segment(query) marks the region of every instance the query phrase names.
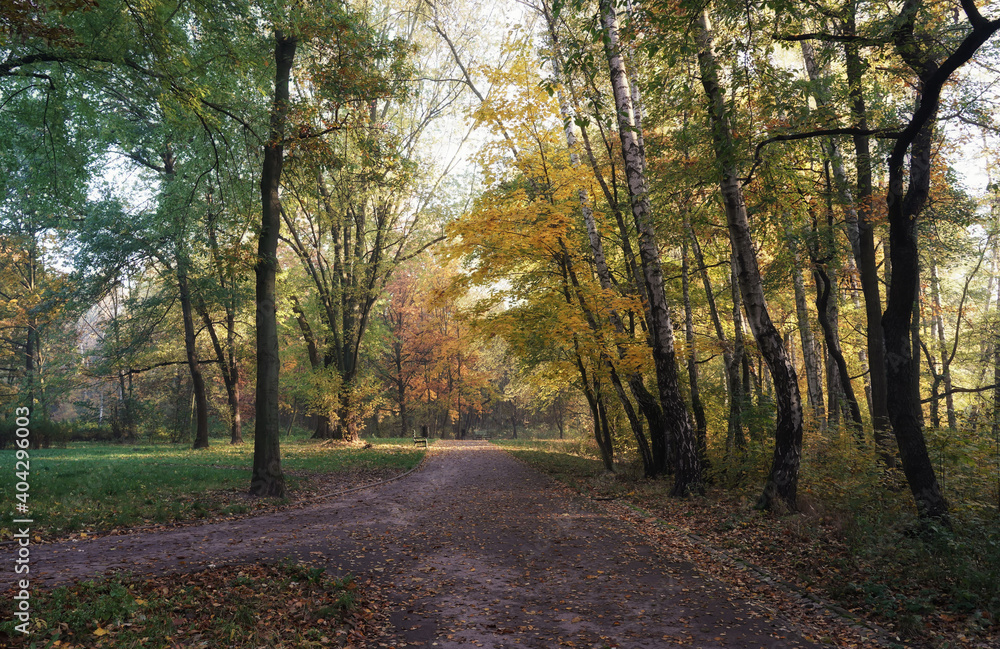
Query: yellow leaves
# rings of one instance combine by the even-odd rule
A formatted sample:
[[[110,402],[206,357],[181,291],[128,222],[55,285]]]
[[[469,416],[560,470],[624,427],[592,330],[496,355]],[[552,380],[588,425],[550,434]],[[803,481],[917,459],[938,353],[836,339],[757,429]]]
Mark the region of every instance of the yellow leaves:
[[[102,627],[98,627],[92,634],[98,637],[104,636],[109,634],[109,631],[108,631]]]

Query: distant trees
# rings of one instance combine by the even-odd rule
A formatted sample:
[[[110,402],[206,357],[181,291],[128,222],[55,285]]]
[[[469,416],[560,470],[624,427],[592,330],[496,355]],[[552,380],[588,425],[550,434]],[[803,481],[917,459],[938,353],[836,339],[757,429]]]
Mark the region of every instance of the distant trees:
[[[238,1],[210,4],[54,2],[1,17],[10,42],[0,72],[5,200],[0,205],[0,385],[45,417],[89,416],[123,441],[149,432],[206,446],[215,423],[237,444],[251,410],[255,431],[254,494],[282,495],[278,425],[306,413],[316,438],[356,439],[365,430],[408,435],[425,424],[436,434],[462,437],[479,425],[521,436],[527,422],[547,420],[563,434],[569,412],[589,411],[594,441],[607,470],[633,458],[646,476],[672,475],[675,495],[699,492],[710,478],[736,482],[770,455],[760,507],[795,507],[804,441],[847,433],[858,453],[876,453],[882,469],[904,471],[920,516],[947,524],[950,511],[926,441],[940,429],[978,436],[999,410],[995,391],[997,286],[995,214],[953,171],[960,125],[979,140],[994,137],[991,89],[968,66],[996,58],[991,43],[1000,24],[973,4],[773,3],[751,7],[696,3],[534,2],[510,32],[468,35],[459,8],[406,2],[360,7],[324,2],[305,5]],[[483,141],[467,165],[459,153],[474,130]]]

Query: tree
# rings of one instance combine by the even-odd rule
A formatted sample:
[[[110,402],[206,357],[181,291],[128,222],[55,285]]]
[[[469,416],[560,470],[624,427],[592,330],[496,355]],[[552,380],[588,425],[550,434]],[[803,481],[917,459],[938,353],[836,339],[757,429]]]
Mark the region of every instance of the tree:
[[[919,263],[916,225],[928,198],[931,174],[931,155],[934,126],[943,86],[1000,27],[1000,20],[990,21],[984,18],[972,2],[964,1],[962,7],[971,29],[951,51],[941,55],[934,51],[916,27],[921,2],[904,2],[893,37],[896,51],[913,71],[919,82],[916,108],[896,139],[888,160],[889,183],[886,199],[890,231],[890,257],[892,273],[882,325],[885,338],[889,412],[900,453],[901,463],[920,515],[924,520],[936,520],[948,525],[948,506],[939,486],[927,450],[921,426],[921,405],[913,374],[913,357],[916,352],[911,346],[910,328],[913,309],[918,299]]]
[[[673,330],[665,294],[662,270],[655,232],[650,221],[651,211],[645,174],[646,164],[641,135],[641,124],[637,118],[638,107],[633,99],[618,42],[617,16],[611,0],[602,0],[600,8],[606,38],[605,45],[618,119],[618,129],[635,226],[639,234],[639,252],[645,284],[646,310],[661,405],[676,457],[674,495],[684,495],[702,490],[703,481],[696,440],[679,387]],[[665,460],[666,448],[661,448],[662,458],[654,460],[657,465]],[[654,458],[657,451],[657,441],[654,436]]]
[[[311,75],[310,93],[315,99],[315,109],[333,121],[322,129],[329,133],[296,148],[287,185],[296,203],[282,214],[287,233],[282,238],[301,264],[318,304],[319,323],[311,325],[323,369],[339,374],[340,402],[331,428],[328,414],[322,412],[314,436],[318,438],[357,439],[359,429],[356,414],[359,396],[355,392],[363,347],[376,305],[397,267],[442,238],[431,238],[423,223],[431,216],[435,190],[416,190],[420,181],[438,185],[440,178],[419,147],[423,135],[456,98],[453,91],[411,89],[407,84],[411,56],[404,39],[392,37],[397,28],[409,29],[408,38],[412,38],[416,23],[377,22],[376,17],[344,16],[356,40],[331,44],[321,55],[343,67],[336,75],[325,67]]]
[[[720,80],[707,8],[697,16],[695,33],[702,82],[708,103],[715,153],[721,177],[720,186],[741,294],[752,331],[774,381],[777,405],[774,454],[770,473],[758,504],[760,508],[771,509],[779,502],[795,510],[801,453],[803,416],[798,383],[795,369],[789,360],[781,336],[771,320],[763,290],[754,246],[751,236],[740,178],[735,162],[735,152],[725,99],[725,93]]]
[[[276,27],[273,31],[274,45],[275,78],[268,140],[265,145],[260,184],[262,207],[257,256],[254,269],[256,280],[257,378],[255,416],[255,439],[250,494],[264,497],[285,497],[286,489],[280,462],[278,377],[280,365],[276,308],[276,289],[277,252],[282,204],[279,189],[284,159],[284,144],[290,97],[290,77],[299,38]]]

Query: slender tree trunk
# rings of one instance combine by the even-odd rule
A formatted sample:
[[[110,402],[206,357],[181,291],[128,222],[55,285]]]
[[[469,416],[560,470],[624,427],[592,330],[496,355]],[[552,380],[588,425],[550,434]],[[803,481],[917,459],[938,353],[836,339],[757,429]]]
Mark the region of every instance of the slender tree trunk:
[[[855,150],[857,161],[857,203],[851,189],[835,139],[827,144],[830,166],[845,214],[846,228],[865,298],[869,348],[878,347],[875,357],[878,367],[869,363],[869,354],[859,349],[859,357],[865,371],[866,400],[873,423],[875,440],[884,463],[890,467],[895,460],[889,448],[889,425],[885,402],[885,376],[882,368],[882,336],[880,320],[881,310],[873,232],[869,216],[873,208],[871,161],[868,134],[854,135]],[[863,69],[857,43],[848,43],[845,48],[852,116],[859,129],[867,129],[865,100],[861,88]],[[831,425],[836,425],[840,416],[839,401],[844,392],[838,387],[847,379],[841,376],[835,355],[828,354],[829,417]],[[822,77],[809,43],[803,41],[802,49],[810,81],[818,81]],[[854,14],[856,7],[852,3],[845,30],[853,35],[855,29]],[[835,333],[838,329],[834,300],[830,301],[831,311],[828,317]],[[820,108],[829,105],[828,93],[818,92],[814,94]],[[828,279],[835,284],[835,278],[831,275]],[[839,332],[837,336],[839,350]]]
[[[28,319],[24,351],[24,361],[26,390],[25,401],[26,406],[29,410],[29,419],[35,414],[36,359],[35,352],[38,340],[37,320],[33,315],[29,315]],[[30,435],[30,448],[37,449],[42,447],[40,436],[36,435]]]
[[[220,285],[225,290],[230,290],[230,294],[224,304],[226,316],[226,346],[224,355],[210,318],[206,319],[208,312],[203,300],[199,300],[199,311],[209,330],[224,377],[231,420],[231,445],[243,444],[242,431],[242,420],[240,408],[240,369],[236,347],[236,299],[231,287],[227,287],[227,277],[226,266],[220,254],[214,224],[210,219],[208,230],[210,248],[216,267]]]
[[[1000,456],[1000,278],[996,283],[995,307],[994,308],[996,321],[992,337],[992,356],[994,384],[991,433],[998,447],[997,451]],[[996,244],[994,251],[996,261],[995,266],[1000,272],[1000,244]],[[1000,507],[1000,484],[998,484],[998,507]],[[998,467],[998,479],[1000,479],[1000,467]]]
[[[743,393],[740,375],[740,367],[743,353],[741,335],[737,344],[735,334],[733,343],[729,341],[725,333],[702,252],[693,228],[688,223],[688,233],[695,258],[700,273],[710,312],[710,317],[723,350],[724,371],[729,402],[729,411],[726,441],[726,457],[731,458],[735,451],[744,451],[746,444],[742,418]],[[735,315],[739,315],[739,308],[738,290],[735,286],[735,275],[732,275],[736,308],[734,310]],[[734,323],[739,322],[734,318]]]
[[[636,440],[639,454],[643,464],[645,476],[650,477],[656,475],[653,455],[644,433],[642,425],[623,386],[615,365],[609,355],[602,349],[600,356],[602,364],[606,367]],[[560,265],[562,269],[563,277],[564,294],[568,303],[572,303],[571,295],[575,294],[579,305],[590,328],[597,337],[600,333],[600,324],[584,297],[567,248],[564,242],[560,239],[561,253]],[[633,378],[630,382],[635,393],[637,389]],[[572,285],[573,293],[569,292]]]
[[[709,460],[707,454],[707,422],[703,405],[700,396],[698,362],[697,350],[695,344],[695,336],[689,283],[688,243],[686,235],[682,240],[682,289],[685,317],[685,339],[687,351],[687,366],[691,404],[695,419],[695,429],[699,456],[703,470],[707,470],[709,466]],[[684,217],[685,232],[691,230],[686,211]]]
[[[695,28],[702,83],[708,100],[715,152],[722,176],[720,184],[738,275],[738,281],[750,325],[762,355],[768,366],[774,383],[777,411],[774,454],[770,473],[758,504],[759,508],[772,509],[779,501],[789,508],[795,510],[801,453],[803,419],[801,401],[795,369],[790,363],[780,334],[770,319],[750,232],[742,189],[734,159],[734,147],[725,102],[725,95],[719,79],[718,66],[714,53],[708,13],[705,9],[698,17]]]
[[[639,249],[647,293],[647,319],[653,344],[652,349],[663,416],[671,435],[671,445],[676,457],[675,480],[671,495],[680,496],[703,490],[702,470],[698,455],[695,433],[691,428],[678,381],[673,329],[665,294],[661,263],[654,230],[651,221],[651,209],[645,175],[645,156],[636,129],[631,95],[624,63],[619,50],[617,17],[611,0],[601,0],[600,7],[606,38],[606,51],[617,113],[619,132],[634,220],[639,234]],[[658,469],[666,465],[668,441],[653,437],[654,466]]]
[[[207,307],[203,299],[199,298],[196,308],[209,334],[220,367],[227,396],[227,404],[229,408],[231,420],[231,444],[242,444],[239,405],[239,395],[238,380],[224,350]]]
[[[580,209],[588,235],[595,268],[601,289],[611,295],[615,290],[607,264],[602,242],[586,190],[581,187],[576,191]],[[630,371],[626,380],[635,399],[646,420],[653,440],[666,438],[666,433],[661,409],[647,389],[640,373]],[[658,471],[654,455],[648,451],[648,444],[640,422],[635,417],[631,402],[625,394],[617,371],[610,358],[605,358],[612,380],[634,433],[647,477],[656,475]],[[575,150],[577,142],[573,128],[573,116],[561,90],[557,92],[567,147],[570,152],[571,165],[575,168],[579,166],[579,157]],[[579,303],[592,330],[598,332],[600,325],[583,296],[575,273],[572,269],[567,248],[563,245],[563,253],[567,272],[572,281]],[[555,23],[550,14],[546,12],[551,44],[554,52],[554,66],[558,81],[562,75],[562,71]],[[625,328],[617,309],[607,308],[607,315],[617,334],[622,337],[625,333]],[[628,350],[620,342],[617,346],[619,358],[624,359]]]
[[[840,347],[839,337],[835,322],[831,319],[829,303],[832,298],[833,282],[822,264],[814,262],[813,273],[817,291],[816,304],[820,323],[823,330],[828,354],[834,362],[840,382],[839,389],[847,404],[851,418],[851,424],[857,436],[862,437],[863,425],[859,404],[855,395],[844,356]]]
[[[869,136],[861,133],[853,136],[857,177],[857,194],[852,204],[856,207],[857,241],[855,245],[855,255],[864,302],[867,327],[867,350],[871,387],[871,413],[875,440],[883,463],[890,467],[897,465],[890,443],[892,430],[888,407],[888,378],[886,372],[886,349],[881,321],[882,309],[874,233],[873,218],[876,210]],[[866,65],[862,60],[858,42],[847,42],[845,46],[846,73],[853,124],[862,132],[868,130],[867,111],[863,88],[863,76]],[[857,0],[850,0],[847,34],[856,34],[855,15],[857,11]],[[846,188],[845,176],[838,180],[838,185]]]
[[[614,472],[613,455],[613,446],[605,403],[601,394],[599,381],[595,377],[594,382],[594,390],[597,397],[596,403],[598,415],[598,419],[595,423],[595,433],[598,438],[598,443],[601,450],[603,462],[606,470],[610,472]]]
[[[822,385],[820,377],[819,359],[817,358],[816,345],[813,335],[806,300],[804,284],[800,265],[802,256],[796,251],[795,257],[796,265],[793,271],[793,280],[797,320],[802,350],[803,362],[806,373],[808,393],[808,401],[814,417],[821,430],[826,428],[826,418]]]
[[[870,365],[866,346],[859,346],[857,349],[858,360],[863,374],[863,380],[867,409],[871,418],[874,408],[872,398],[872,389]],[[859,294],[860,286],[855,259],[853,256],[848,261],[848,270],[850,285],[849,293],[854,307],[857,312],[862,310],[861,302]],[[884,448],[883,444],[878,446],[880,454]]]
[[[409,414],[406,406],[405,385],[401,380],[398,384],[398,392],[400,419],[400,437],[407,437],[409,434],[409,426],[408,422]]]
[[[733,346],[733,366],[732,375],[733,385],[730,392],[732,396],[730,407],[730,429],[727,438],[727,449],[743,454],[747,447],[747,440],[743,418],[743,409],[749,402],[750,387],[748,355],[746,351],[743,327],[742,302],[738,279],[735,255],[730,255],[730,289],[732,305],[731,315],[734,327]],[[732,436],[732,446],[729,445],[729,436]],[[734,407],[739,411],[734,414]]]
[[[953,430],[957,430],[957,418],[952,390],[952,381],[949,354],[945,338],[944,327],[944,321],[940,296],[940,281],[938,275],[936,262],[932,259],[930,263],[931,277],[931,288],[934,312],[933,320],[936,329],[938,346],[941,359],[941,375],[944,385],[948,427]]]
[[[207,414],[208,407],[205,382],[197,354],[192,301],[186,266],[186,260],[178,259],[176,267],[176,276],[178,284],[184,329],[185,349],[187,361],[192,380],[196,415],[196,432],[193,445],[195,449],[209,447],[208,425]]]
[[[994,382],[991,432],[996,444],[1000,444],[1000,281],[996,281],[996,296],[995,317],[998,323],[994,325],[993,339],[992,343],[993,351],[992,357]],[[997,262],[997,268],[1000,269],[1000,245],[996,248]],[[998,506],[1000,506],[1000,490],[998,490]],[[998,447],[998,454],[1000,454],[1000,446]]]
[[[262,213],[255,273],[256,277],[257,378],[254,452],[250,494],[264,497],[285,497],[286,489],[280,461],[279,394],[278,380],[280,364],[276,312],[276,295],[277,247],[280,225],[281,204],[279,190],[283,161],[283,144],[288,108],[290,75],[298,39],[274,29],[276,73],[268,143],[265,145],[261,179]]]
[[[319,344],[297,297],[293,295],[291,299],[292,309],[306,345],[311,368],[313,372],[321,372],[324,368],[324,360],[319,353]],[[329,415],[325,413],[314,413],[316,417],[316,422],[312,439],[328,439],[330,435],[330,424]]]

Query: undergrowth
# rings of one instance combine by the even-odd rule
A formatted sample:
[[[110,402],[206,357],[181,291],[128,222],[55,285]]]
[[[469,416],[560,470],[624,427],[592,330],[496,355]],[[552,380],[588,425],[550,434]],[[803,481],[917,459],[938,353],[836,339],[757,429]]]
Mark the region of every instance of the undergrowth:
[[[952,530],[919,523],[905,479],[898,469],[887,470],[878,459],[873,446],[844,431],[807,431],[799,490],[799,512],[785,515],[766,514],[753,509],[770,462],[771,447],[766,441],[750,442],[744,455],[726,460],[722,448],[712,448],[707,496],[680,500],[668,497],[672,478],[644,479],[626,459],[615,474],[606,474],[594,451],[566,453],[562,447],[543,443],[503,445],[509,452],[574,487],[602,499],[620,498],[652,512],[708,540],[711,544],[768,569],[785,580],[821,592],[835,602],[906,637],[925,639],[940,647],[957,646],[956,642],[994,641],[1000,618],[1000,520],[995,503],[995,465],[991,443],[975,446],[965,439],[963,452],[935,456],[951,508]],[[933,456],[941,433],[928,434]]]

